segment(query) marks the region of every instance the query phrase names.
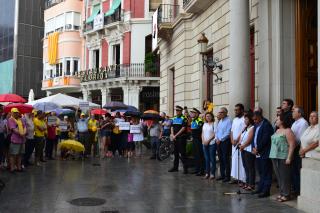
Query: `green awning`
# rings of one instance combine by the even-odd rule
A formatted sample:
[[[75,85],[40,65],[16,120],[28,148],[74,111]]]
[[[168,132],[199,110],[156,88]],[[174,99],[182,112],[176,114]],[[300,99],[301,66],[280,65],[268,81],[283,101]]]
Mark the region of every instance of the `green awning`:
[[[89,19],[86,20],[86,23],[93,22],[95,17],[99,14],[100,10],[100,4],[95,5],[93,6],[91,16],[87,18]]]
[[[109,11],[104,14],[104,16],[110,16],[115,13],[116,9],[118,9],[121,4],[121,0],[113,0],[112,5]]]

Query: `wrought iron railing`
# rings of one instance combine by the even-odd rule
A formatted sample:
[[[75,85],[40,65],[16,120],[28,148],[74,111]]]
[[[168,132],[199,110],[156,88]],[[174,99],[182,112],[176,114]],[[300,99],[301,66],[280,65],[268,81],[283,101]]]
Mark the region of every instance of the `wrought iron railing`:
[[[183,0],[183,8],[186,8],[192,0]]]
[[[138,63],[134,63],[132,64],[125,64],[111,65],[106,67],[102,67],[99,69],[92,69],[78,72],[78,76],[82,82],[94,81],[101,80],[119,78],[127,77],[128,78],[134,78],[155,77],[160,77],[160,69],[159,64],[155,63],[151,64]]]
[[[179,14],[179,5],[161,4],[158,9],[158,24],[165,23],[172,23],[176,19]]]
[[[109,16],[104,17],[104,25],[107,25],[115,22],[122,21],[123,19],[123,12],[120,7],[116,9],[114,14],[113,14]]]
[[[45,3],[45,9],[49,9],[49,8],[54,6],[60,3],[66,1],[64,0],[46,0]]]

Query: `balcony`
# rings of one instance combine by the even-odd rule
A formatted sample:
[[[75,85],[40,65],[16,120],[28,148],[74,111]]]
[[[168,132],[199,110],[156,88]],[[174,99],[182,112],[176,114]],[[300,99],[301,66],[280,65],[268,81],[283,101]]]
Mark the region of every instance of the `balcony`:
[[[158,26],[159,30],[158,31],[158,36],[163,39],[166,40],[171,40],[171,39],[173,32],[173,26],[174,22],[178,16],[179,14],[179,5],[161,4],[158,9]]]
[[[103,24],[104,28],[112,28],[116,25],[120,23],[119,22],[123,21],[123,11],[120,9],[122,8],[117,8],[113,14],[109,16],[104,16],[103,20]],[[101,30],[101,28],[99,29],[94,29],[94,21],[88,23],[84,22],[83,23],[84,28],[83,31],[85,33],[92,33],[98,30]]]
[[[45,9],[48,9],[60,3],[66,1],[64,0],[46,0],[45,3]]]
[[[59,76],[61,77],[56,77],[48,79],[44,79],[42,82],[42,90],[65,90],[68,92],[78,91],[80,88],[80,79],[76,76]]]
[[[183,0],[183,8],[185,12],[190,13],[200,13],[208,9],[209,6],[213,4],[216,0]]]
[[[112,65],[107,67],[103,67],[99,69],[94,69],[78,72],[78,76],[80,79],[81,83],[86,82],[103,80],[107,80],[109,79],[113,81],[116,79],[137,80],[142,80],[150,78],[151,79],[156,78],[157,80],[160,76],[160,68],[158,64],[151,64],[147,65],[143,63],[134,63],[132,64],[126,64]]]

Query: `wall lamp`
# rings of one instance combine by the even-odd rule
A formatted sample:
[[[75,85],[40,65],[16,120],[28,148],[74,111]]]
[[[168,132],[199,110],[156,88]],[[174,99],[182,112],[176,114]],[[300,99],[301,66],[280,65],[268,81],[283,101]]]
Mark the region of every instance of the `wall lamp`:
[[[222,81],[222,77],[219,77],[217,72],[214,71],[217,69],[222,70],[223,67],[221,63],[219,63],[219,58],[207,57],[207,46],[209,41],[208,40],[204,33],[202,33],[200,39],[199,37],[198,42],[200,46],[200,54],[202,55],[203,71],[204,72],[206,66],[207,71],[212,73],[216,77],[215,82],[217,82]]]

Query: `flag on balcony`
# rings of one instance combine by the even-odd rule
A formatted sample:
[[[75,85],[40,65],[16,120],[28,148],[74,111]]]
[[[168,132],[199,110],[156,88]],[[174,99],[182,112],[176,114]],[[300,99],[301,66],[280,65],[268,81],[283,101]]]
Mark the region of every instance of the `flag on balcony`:
[[[59,34],[58,32],[54,32],[48,36],[48,61],[50,65],[53,65],[57,63],[58,47]]]

